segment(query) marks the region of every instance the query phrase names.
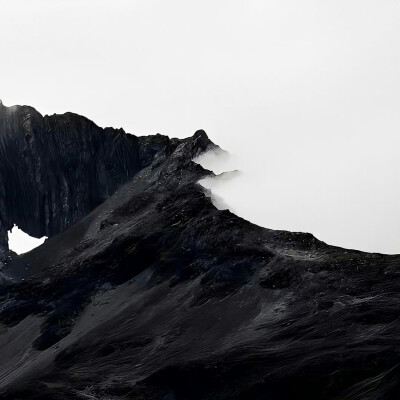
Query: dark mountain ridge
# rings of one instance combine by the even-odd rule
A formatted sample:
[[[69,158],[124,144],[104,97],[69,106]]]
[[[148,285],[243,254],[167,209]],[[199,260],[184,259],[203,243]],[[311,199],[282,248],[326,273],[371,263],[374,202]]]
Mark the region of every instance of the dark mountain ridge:
[[[3,149],[13,149],[12,166],[2,159],[1,179],[16,179],[24,168],[39,172],[27,172],[29,193],[46,212],[38,212],[35,220],[39,227],[28,221],[33,206],[3,200],[4,228],[18,220],[27,231],[52,236],[43,245],[29,253],[7,260],[2,270],[15,280],[0,287],[0,396],[5,399],[153,399],[166,400],[386,399],[396,399],[400,392],[399,370],[400,300],[400,256],[371,254],[330,246],[307,234],[265,229],[252,224],[226,210],[220,211],[213,206],[209,194],[196,182],[211,173],[192,161],[195,156],[215,146],[201,130],[183,141],[159,135],[140,138],[110,129],[103,130],[84,118],[71,114],[48,117],[36,116],[24,126],[25,113],[34,114],[31,108],[23,108],[1,117],[0,132]],[[53,146],[60,152],[54,174],[42,167],[51,157],[47,152]],[[51,187],[61,174],[67,182],[77,181],[82,190]],[[13,197],[22,192],[22,187],[11,191]],[[74,201],[82,201],[83,205],[74,208]],[[58,210],[66,201],[65,214]],[[98,183],[101,188],[87,194]],[[39,201],[43,192],[47,200]]]
[[[71,113],[60,115],[43,116],[33,108],[28,106],[5,107],[0,101],[0,242],[6,250],[6,231],[12,228],[14,223],[30,235],[40,237],[45,235],[50,237],[62,231],[88,213],[115,192],[117,188],[135,175],[138,171],[151,163],[158,151],[168,152],[171,144],[170,138],[159,135],[142,137],[126,134],[123,129],[101,128],[83,116]]]

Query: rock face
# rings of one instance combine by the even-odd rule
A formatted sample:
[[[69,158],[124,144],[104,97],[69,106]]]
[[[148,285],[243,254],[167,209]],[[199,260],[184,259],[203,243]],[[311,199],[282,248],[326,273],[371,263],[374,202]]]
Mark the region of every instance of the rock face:
[[[49,118],[57,119],[51,135],[59,139],[58,149],[68,149],[74,164],[86,165],[99,173],[67,175],[68,156],[64,155],[54,176],[30,172],[25,179],[43,182],[43,193],[58,200],[70,212],[68,221],[54,205],[53,217],[35,216],[41,227],[36,232],[53,234],[42,246],[7,263],[3,273],[13,276],[14,282],[0,286],[0,397],[6,399],[143,399],[166,400],[385,399],[397,399],[400,392],[399,367],[400,308],[400,257],[365,253],[329,246],[308,234],[269,230],[253,225],[229,212],[217,210],[197,180],[213,173],[192,162],[193,157],[214,146],[202,130],[183,140],[154,136],[138,138],[110,129],[102,130],[86,119],[69,115],[37,118],[40,127]],[[8,130],[2,146],[14,148],[13,169],[4,171],[20,171],[36,152],[26,159],[23,146],[48,131],[44,128],[27,135],[9,127],[24,126],[19,117],[3,117]],[[94,189],[95,197],[50,185],[60,175],[79,181],[85,189],[98,182],[101,189]],[[19,218],[30,227],[29,214],[4,200],[4,223]],[[61,131],[62,121],[73,118],[87,128],[70,132],[75,142],[69,148],[68,129]],[[84,202],[85,206],[69,202],[72,197]],[[38,169],[45,161],[32,160]],[[98,144],[94,132],[101,137],[103,145]],[[34,195],[39,190],[30,183]],[[110,169],[108,162],[119,167]]]
[[[169,152],[170,140],[160,135],[149,137],[138,137],[126,134],[122,129],[100,128],[87,118],[70,113],[42,117],[33,107],[23,106],[5,107],[0,101],[0,242],[2,249],[7,249],[6,232],[16,223],[19,227],[32,236],[52,236],[62,231],[88,213],[116,191],[119,186],[131,178],[140,170],[151,163],[157,152]]]

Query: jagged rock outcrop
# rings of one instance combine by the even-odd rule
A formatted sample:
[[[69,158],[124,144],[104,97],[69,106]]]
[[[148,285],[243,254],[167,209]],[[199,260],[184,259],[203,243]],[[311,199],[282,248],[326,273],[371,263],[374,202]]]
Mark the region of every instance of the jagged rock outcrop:
[[[161,135],[142,137],[126,134],[123,129],[101,128],[86,118],[72,113],[60,115],[43,116],[32,107],[24,106],[5,107],[0,101],[0,245],[7,250],[6,233],[15,223],[32,237],[51,236],[62,231],[88,213],[116,191],[119,186],[129,180],[140,170],[151,163],[159,152],[167,154],[177,142]]]
[[[161,136],[132,139],[143,143],[133,157],[146,160],[132,177],[103,202],[68,228],[51,237],[42,246],[9,262],[6,271],[13,274],[16,282],[0,287],[0,397],[9,400],[35,399],[168,400],[290,400],[397,399],[400,392],[399,363],[400,311],[400,257],[366,253],[329,246],[308,234],[269,230],[254,225],[225,210],[221,211],[214,207],[207,192],[196,182],[211,173],[192,161],[193,157],[213,146],[202,130],[182,141]]]

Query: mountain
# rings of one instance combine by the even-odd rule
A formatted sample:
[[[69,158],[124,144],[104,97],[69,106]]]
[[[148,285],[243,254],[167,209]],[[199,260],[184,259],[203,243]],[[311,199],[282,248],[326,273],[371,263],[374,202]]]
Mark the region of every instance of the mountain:
[[[0,101],[0,217],[2,224],[0,231],[0,241],[3,248],[7,249],[6,234],[14,222],[32,236],[52,236],[63,231],[79,219],[87,214],[116,191],[121,184],[126,182],[140,170],[151,163],[157,153],[170,151],[172,141],[164,136],[137,137],[133,135],[127,135],[122,129],[100,128],[87,118],[71,113],[61,115],[43,116],[32,107],[24,106],[5,107]]]
[[[3,259],[0,292],[0,397],[6,399],[147,399],[162,400],[397,399],[400,393],[399,369],[400,305],[400,256],[367,253],[330,246],[305,233],[294,233],[261,228],[225,210],[215,209],[208,192],[197,183],[199,179],[214,175],[191,160],[199,154],[216,147],[202,130],[182,141],[159,135],[138,137],[111,128],[101,129],[85,118],[71,113],[43,117],[31,107],[5,107],[0,105],[1,234]],[[33,236],[49,235],[49,239],[40,247],[20,256],[8,252],[6,231],[14,223]]]

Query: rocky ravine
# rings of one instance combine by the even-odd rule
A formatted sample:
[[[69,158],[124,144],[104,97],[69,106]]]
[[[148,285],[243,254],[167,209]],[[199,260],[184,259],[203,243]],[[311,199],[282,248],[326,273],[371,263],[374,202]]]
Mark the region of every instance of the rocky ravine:
[[[4,283],[0,288],[0,397],[6,399],[152,399],[175,400],[380,399],[397,399],[400,393],[399,369],[400,361],[400,257],[365,253],[329,246],[308,234],[268,230],[254,225],[226,211],[217,210],[197,180],[213,173],[192,162],[193,157],[214,146],[202,130],[185,140],[171,139],[160,135],[140,137],[125,134],[122,130],[102,129],[83,117],[70,114],[43,117],[31,107],[5,107],[0,105],[0,165],[1,187],[0,194]],[[8,255],[5,231],[15,222],[33,236],[50,235],[45,244],[22,256]]]

